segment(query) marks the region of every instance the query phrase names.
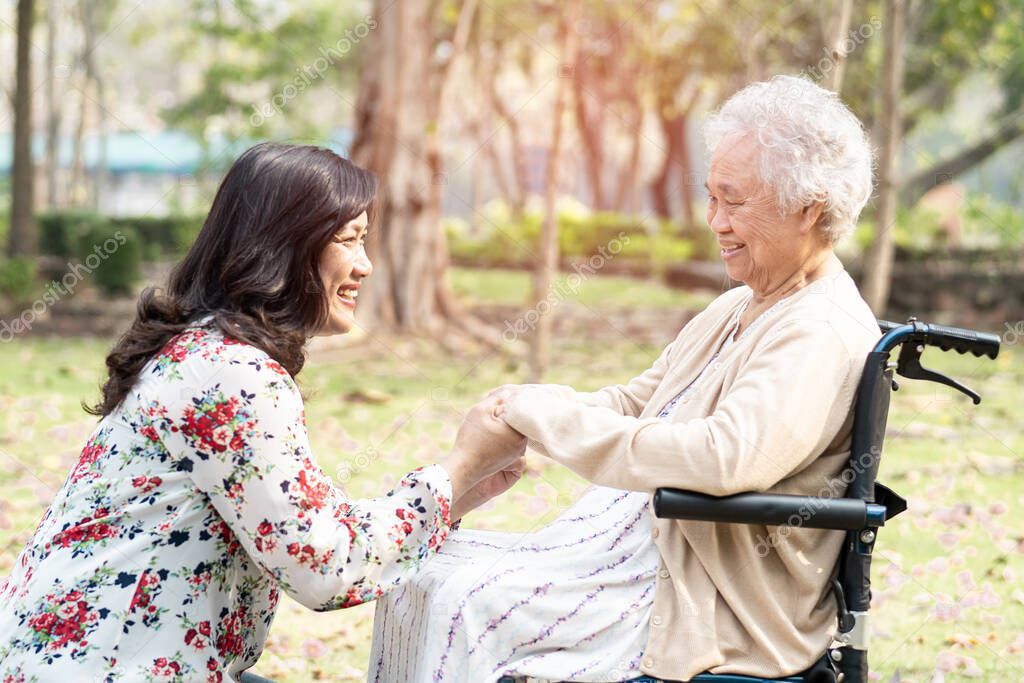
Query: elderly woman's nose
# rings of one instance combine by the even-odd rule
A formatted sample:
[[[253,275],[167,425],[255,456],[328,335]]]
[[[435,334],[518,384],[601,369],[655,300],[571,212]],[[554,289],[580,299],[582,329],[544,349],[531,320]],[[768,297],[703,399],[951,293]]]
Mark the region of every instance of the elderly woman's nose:
[[[731,230],[731,225],[728,219],[727,211],[720,207],[709,208],[708,217],[708,223],[710,228],[717,233],[727,232]]]

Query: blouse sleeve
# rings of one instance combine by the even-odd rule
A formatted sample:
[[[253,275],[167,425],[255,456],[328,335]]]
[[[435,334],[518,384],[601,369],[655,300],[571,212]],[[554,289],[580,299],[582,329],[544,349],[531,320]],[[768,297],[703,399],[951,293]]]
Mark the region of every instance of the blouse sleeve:
[[[307,432],[302,398],[293,380],[278,363],[243,346],[238,354],[213,362],[197,359],[183,363],[180,381],[169,384],[149,413],[160,438],[180,468],[189,472],[196,487],[206,494],[246,552],[294,599],[313,610],[347,608],[379,597],[409,577],[423,559],[434,553],[450,531],[451,482],[440,464],[422,468],[407,475],[385,497],[350,501],[313,460]]]

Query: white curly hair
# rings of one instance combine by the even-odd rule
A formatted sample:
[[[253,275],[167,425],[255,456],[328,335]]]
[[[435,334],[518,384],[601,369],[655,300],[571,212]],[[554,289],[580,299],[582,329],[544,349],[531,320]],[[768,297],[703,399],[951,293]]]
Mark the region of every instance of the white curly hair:
[[[862,124],[836,94],[817,85],[805,77],[778,75],[769,80],[748,85],[728,99],[704,124],[704,138],[710,156],[725,137],[735,134],[754,135],[760,146],[759,171],[761,180],[774,190],[780,211],[791,213],[816,201],[823,201],[824,207],[819,227],[833,243],[852,232],[861,211],[871,196],[873,159],[872,148]]]

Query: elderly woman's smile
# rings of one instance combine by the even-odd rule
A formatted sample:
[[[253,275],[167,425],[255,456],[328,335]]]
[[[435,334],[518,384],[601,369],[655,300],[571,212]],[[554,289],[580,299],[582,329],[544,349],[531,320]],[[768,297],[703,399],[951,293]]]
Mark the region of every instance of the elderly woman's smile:
[[[822,203],[815,202],[788,213],[780,210],[774,192],[761,178],[761,146],[753,132],[734,132],[725,137],[712,155],[706,187],[708,191],[708,224],[717,237],[728,275],[752,288],[757,296],[769,304],[790,292],[796,283],[793,278],[816,271],[830,253],[830,242],[816,227],[822,213]]]

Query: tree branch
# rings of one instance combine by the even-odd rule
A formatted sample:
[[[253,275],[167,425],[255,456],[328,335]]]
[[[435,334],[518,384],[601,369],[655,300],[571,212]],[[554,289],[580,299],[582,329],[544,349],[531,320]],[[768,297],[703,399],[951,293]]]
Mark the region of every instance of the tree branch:
[[[1018,115],[1013,116],[990,135],[950,157],[914,174],[903,182],[900,192],[901,205],[909,208],[915,205],[924,194],[934,187],[950,180],[979,164],[1004,146],[1024,135],[1024,116]]]

